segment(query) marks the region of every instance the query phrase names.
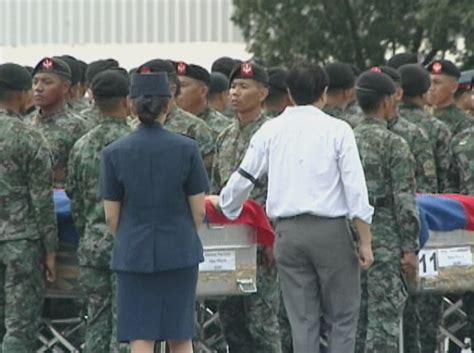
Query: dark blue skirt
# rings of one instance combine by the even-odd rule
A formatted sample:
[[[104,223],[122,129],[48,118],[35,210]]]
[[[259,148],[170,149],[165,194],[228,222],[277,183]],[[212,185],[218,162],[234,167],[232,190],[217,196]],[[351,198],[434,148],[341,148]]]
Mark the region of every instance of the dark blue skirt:
[[[139,273],[117,272],[117,303],[118,321],[117,334],[119,342],[129,342],[135,340],[151,340],[155,341],[191,339],[194,335],[194,322],[197,280],[198,276],[198,265],[188,268],[152,273]]]

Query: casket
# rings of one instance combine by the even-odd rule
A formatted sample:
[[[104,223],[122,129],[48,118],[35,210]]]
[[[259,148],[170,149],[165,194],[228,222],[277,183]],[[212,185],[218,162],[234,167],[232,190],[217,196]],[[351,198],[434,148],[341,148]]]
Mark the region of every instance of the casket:
[[[215,296],[242,295],[253,293],[257,291],[256,282],[256,268],[257,264],[256,257],[257,249],[256,232],[254,228],[248,225],[240,224],[233,224],[219,225],[212,224],[201,227],[199,234],[204,248],[204,255],[205,261],[200,264],[197,291],[197,295],[201,297]]]

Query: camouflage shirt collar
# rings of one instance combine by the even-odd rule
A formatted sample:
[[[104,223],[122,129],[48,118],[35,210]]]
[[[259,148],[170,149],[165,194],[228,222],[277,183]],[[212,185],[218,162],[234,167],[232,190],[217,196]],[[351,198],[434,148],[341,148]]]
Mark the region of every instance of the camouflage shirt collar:
[[[412,103],[411,103],[403,102],[405,103],[401,103],[399,107],[400,110],[423,110],[422,108]]]
[[[45,117],[40,109],[36,115],[35,120],[41,121],[45,121],[52,120],[61,116],[65,114],[66,112],[66,105],[53,114]]]
[[[235,117],[234,122],[239,130],[243,132],[244,131],[250,130],[252,127],[253,126],[261,120],[265,118],[265,112],[262,110],[256,119],[250,122],[244,126],[241,125],[240,121],[237,116]]]
[[[196,115],[197,116],[202,119],[205,120],[205,118],[207,118],[211,112],[211,110],[209,106],[207,104],[205,108],[203,111]]]
[[[10,110],[2,108],[0,108],[0,116],[5,116],[5,115],[9,117],[15,117],[21,119],[21,116],[18,114]]]
[[[362,123],[370,125],[376,125],[384,128],[388,128],[388,124],[385,120],[380,118],[374,117],[365,116],[364,122]]]
[[[122,118],[105,115],[102,115],[101,113],[99,120],[101,125],[102,124],[122,124],[126,125],[127,123],[127,118]]]

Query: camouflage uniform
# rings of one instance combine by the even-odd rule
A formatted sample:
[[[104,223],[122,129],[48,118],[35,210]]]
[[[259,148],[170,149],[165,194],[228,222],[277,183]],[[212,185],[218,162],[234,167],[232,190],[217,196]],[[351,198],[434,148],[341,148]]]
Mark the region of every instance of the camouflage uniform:
[[[408,144],[415,159],[415,167],[416,191],[420,193],[436,193],[438,189],[435,162],[432,148],[428,137],[425,131],[402,117],[399,116],[388,124],[388,129],[403,138]]]
[[[215,142],[211,128],[204,121],[176,106],[169,112],[164,127],[173,132],[186,135],[194,139],[198,142],[203,159],[214,152]]]
[[[80,112],[84,119],[90,123],[88,124],[94,127],[100,124],[102,122],[100,121],[101,115],[100,111],[98,108],[95,104],[91,104],[86,108],[84,109]]]
[[[459,108],[453,103],[453,104],[447,107],[439,109],[434,109],[434,116],[446,124],[450,130],[453,137],[457,135],[460,132],[474,125],[474,119]]]
[[[418,247],[419,221],[415,197],[415,162],[408,145],[402,138],[389,131],[385,122],[379,119],[367,117],[354,131],[367,183],[370,203],[376,208],[372,223],[374,263],[362,276],[362,294],[360,318],[357,337],[356,352],[375,353],[398,353],[399,323],[407,296],[406,288],[401,272],[401,258],[404,251],[415,251]]]
[[[84,353],[117,351],[118,347],[115,335],[112,338],[113,324],[114,282],[113,273],[108,269],[114,240],[113,235],[109,232],[105,223],[105,216],[102,202],[97,197],[97,182],[99,173],[101,150],[120,137],[128,134],[131,130],[124,120],[120,120],[116,118],[102,117],[100,124],[76,142],[70,154],[68,169],[67,193],[72,198],[72,211],[76,226],[81,236],[78,251],[80,270],[79,282],[88,298],[88,304],[87,309],[88,317]]]
[[[459,182],[458,182],[460,194],[469,195],[474,195],[474,127],[471,127],[462,131],[453,138],[452,145],[454,165],[453,167],[459,171]],[[468,334],[471,339],[471,342],[474,342],[474,293],[470,292],[462,296],[463,306],[467,315],[467,319],[469,324],[467,328]]]
[[[0,110],[0,190],[0,330],[1,344],[0,353],[30,353],[35,351],[35,344],[40,324],[44,294],[44,281],[42,269],[42,263],[45,252],[50,253],[57,251],[57,230],[52,191],[52,173],[50,156],[46,143],[40,134],[21,122],[21,117]]]
[[[448,172],[451,161],[451,133],[447,125],[431,115],[420,107],[410,104],[401,104],[399,110],[402,117],[411,122],[424,129],[427,134],[431,144],[435,160],[438,189],[437,192],[440,193],[445,192],[447,185]]]
[[[354,121],[350,120],[348,115],[345,114],[344,110],[338,107],[329,106],[325,106],[322,110],[327,114],[333,117],[337,118],[346,122],[353,128],[355,128]]]
[[[388,124],[389,130],[402,137],[408,144],[415,159],[415,165],[416,191],[422,193],[437,193],[438,189],[435,162],[432,146],[426,132],[422,128],[401,117],[399,117]],[[423,305],[425,297],[420,300],[418,296],[411,295],[407,300],[405,310],[403,315],[404,319],[404,331],[405,353],[421,353],[420,336],[420,322],[419,305]],[[436,295],[435,300],[440,299]],[[427,326],[423,326],[425,332]]]
[[[53,184],[55,188],[64,188],[67,176],[67,165],[70,151],[75,143],[87,130],[87,125],[82,119],[71,114],[68,108],[64,108],[51,116],[43,117],[40,113],[35,116],[31,122],[31,126],[41,133],[47,141],[51,154],[53,162]]]
[[[355,101],[353,103],[349,103],[349,105],[345,108],[344,112],[348,121],[349,121],[349,124],[355,128],[357,126],[364,120],[364,115],[361,109]]]
[[[227,127],[231,124],[232,120],[215,110],[207,106],[201,113],[196,116],[205,121],[212,130],[215,138]]]
[[[219,306],[219,314],[230,353],[281,353],[280,336],[277,317],[278,313],[280,293],[275,266],[269,267],[264,264],[263,252],[260,248],[257,255],[257,293],[243,297],[232,297],[224,299]],[[242,161],[252,136],[268,119],[262,113],[256,120],[245,126],[241,126],[239,121],[236,117],[234,122],[220,134],[217,140],[213,169],[213,173],[217,175],[219,189],[223,187]],[[266,180],[260,180],[262,186],[255,188],[250,197],[264,206],[266,196]]]
[[[91,106],[91,104],[90,100],[84,97],[80,99],[73,102],[71,102],[71,108],[76,112],[81,114],[81,112],[87,109]]]

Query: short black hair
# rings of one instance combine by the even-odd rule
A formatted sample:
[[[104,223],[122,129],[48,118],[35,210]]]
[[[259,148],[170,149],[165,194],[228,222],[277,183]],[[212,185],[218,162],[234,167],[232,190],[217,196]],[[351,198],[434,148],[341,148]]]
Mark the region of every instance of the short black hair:
[[[297,105],[309,105],[314,103],[320,99],[329,83],[329,79],[327,74],[322,67],[316,64],[301,62],[292,67],[288,73],[287,84],[292,98]]]
[[[145,125],[149,125],[156,121],[170,100],[170,98],[166,97],[161,97],[141,96],[133,99],[135,103],[136,107],[136,112],[140,121]]]
[[[379,107],[382,101],[388,95],[381,94],[376,92],[360,91],[356,91],[357,102],[364,113],[370,113],[376,111]]]
[[[101,97],[99,98],[94,98],[94,102],[102,113],[107,113],[116,111],[119,108],[120,104],[126,97]]]

